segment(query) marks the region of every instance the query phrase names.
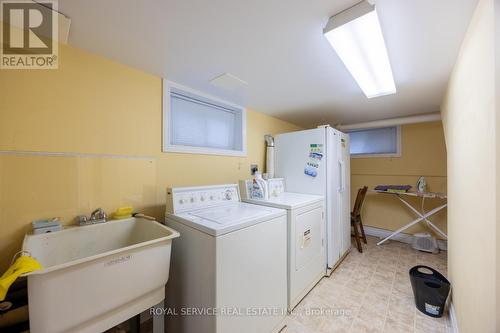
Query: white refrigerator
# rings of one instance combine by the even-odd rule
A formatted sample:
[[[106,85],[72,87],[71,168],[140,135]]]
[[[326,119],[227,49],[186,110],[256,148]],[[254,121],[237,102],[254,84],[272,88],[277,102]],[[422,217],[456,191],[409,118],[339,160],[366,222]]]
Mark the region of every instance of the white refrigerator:
[[[325,205],[327,240],[327,258],[326,267],[330,272],[349,249],[351,245],[350,206],[350,167],[349,136],[329,126],[322,126],[315,129],[292,132],[276,135],[275,140],[275,176],[285,178],[286,191],[292,192],[323,195],[325,198]]]

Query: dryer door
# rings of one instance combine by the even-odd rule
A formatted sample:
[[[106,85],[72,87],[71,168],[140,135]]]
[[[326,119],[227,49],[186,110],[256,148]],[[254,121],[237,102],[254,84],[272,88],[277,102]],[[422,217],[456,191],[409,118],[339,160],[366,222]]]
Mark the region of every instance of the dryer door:
[[[318,207],[311,210],[298,214],[296,218],[295,231],[295,270],[298,271],[307,266],[312,261],[316,261],[318,257],[324,256],[323,238],[324,240],[324,230],[323,226],[324,222],[322,214],[323,214],[323,207]]]

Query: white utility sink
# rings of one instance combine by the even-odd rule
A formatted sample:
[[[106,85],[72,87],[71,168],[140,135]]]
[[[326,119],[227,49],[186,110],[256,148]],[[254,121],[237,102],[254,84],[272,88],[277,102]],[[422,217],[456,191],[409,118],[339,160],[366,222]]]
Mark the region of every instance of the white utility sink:
[[[157,222],[140,218],[131,218],[80,227],[73,227],[52,233],[25,236],[23,250],[28,252],[41,263],[45,269],[28,274],[28,288],[30,327],[31,333],[86,332],[102,332],[161,302],[165,296],[164,290],[169,276],[169,271],[172,239],[179,237],[179,233]]]

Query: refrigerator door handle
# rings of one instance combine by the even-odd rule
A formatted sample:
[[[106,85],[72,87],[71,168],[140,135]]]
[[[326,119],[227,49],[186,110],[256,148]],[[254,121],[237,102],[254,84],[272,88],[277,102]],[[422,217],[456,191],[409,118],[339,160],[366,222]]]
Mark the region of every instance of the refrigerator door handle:
[[[346,184],[345,183],[345,165],[344,161],[339,160],[338,162],[339,164],[340,181],[339,192],[344,192]]]

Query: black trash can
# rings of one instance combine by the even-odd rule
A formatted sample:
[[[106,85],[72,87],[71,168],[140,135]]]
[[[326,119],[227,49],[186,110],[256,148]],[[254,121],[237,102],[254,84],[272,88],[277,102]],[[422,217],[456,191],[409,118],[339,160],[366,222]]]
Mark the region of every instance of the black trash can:
[[[450,290],[450,283],[442,274],[430,267],[422,265],[418,265],[410,269],[409,273],[417,309],[427,315],[438,318],[442,316],[447,298]]]

